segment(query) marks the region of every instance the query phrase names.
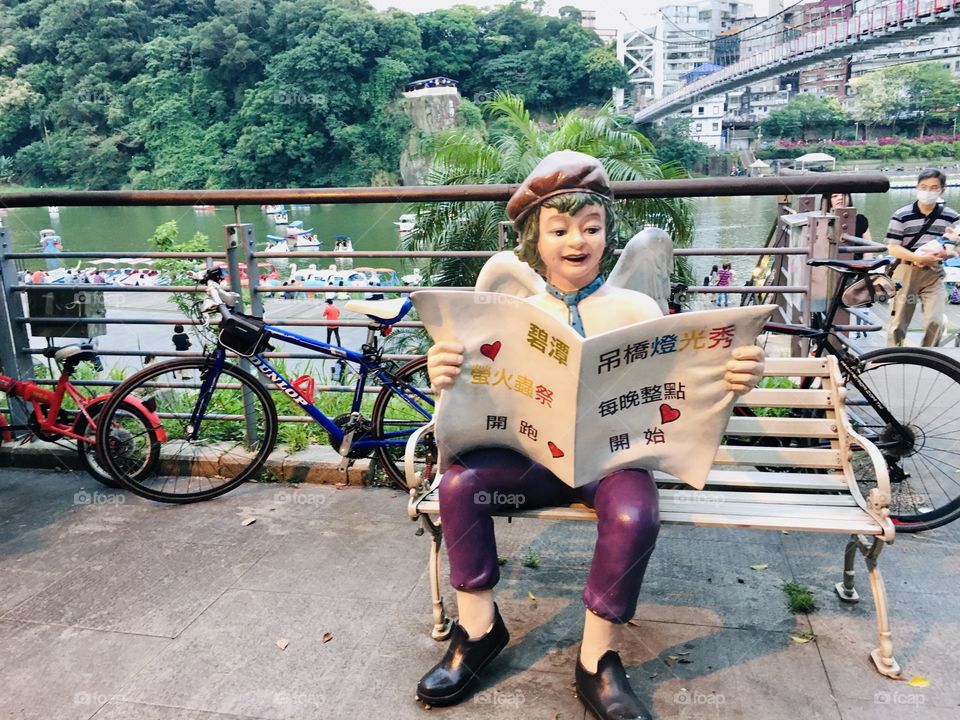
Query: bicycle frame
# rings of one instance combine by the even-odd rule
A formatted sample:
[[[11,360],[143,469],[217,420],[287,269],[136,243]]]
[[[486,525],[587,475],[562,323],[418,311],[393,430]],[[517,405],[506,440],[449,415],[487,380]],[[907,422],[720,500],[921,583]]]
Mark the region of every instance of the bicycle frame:
[[[33,415],[40,430],[47,433],[68,437],[78,442],[93,443],[93,438],[74,433],[73,428],[76,423],[76,417],[68,426],[58,421],[64,398],[67,394],[78,405],[78,416],[83,415],[92,428],[97,426],[85,408],[93,401],[75,389],[69,381],[67,374],[62,373],[53,391],[48,390],[31,381],[16,381],[6,376],[0,376],[0,391],[4,391],[11,397],[18,397],[32,405]],[[30,426],[5,425],[5,431],[35,429]],[[43,404],[49,408],[45,415],[42,409]]]
[[[360,353],[266,324],[263,329],[270,338],[311,350],[325,356],[358,365],[358,377],[354,390],[350,412],[359,413],[368,377],[375,377],[382,386],[392,389],[428,421],[432,416],[433,399],[417,388],[399,384],[395,379],[395,375],[381,364],[379,351],[375,344],[366,343]],[[335,445],[342,442],[348,434],[312,403],[259,353],[246,359],[265,377],[291,399],[328,432]],[[212,356],[213,368],[203,379],[197,404],[190,419],[191,439],[196,440],[204,414],[226,360],[227,351],[219,343]],[[387,445],[405,445],[412,429],[385,433],[377,438],[357,438],[350,446],[357,451],[370,450]],[[376,339],[372,327],[367,339]],[[429,410],[419,405],[418,400],[429,405]]]
[[[853,354],[837,336],[834,326],[834,320],[841,307],[841,298],[850,281],[850,274],[841,272],[841,280],[838,284],[824,317],[822,329],[781,323],[767,323],[764,329],[784,334],[807,338],[814,343],[813,357],[822,357],[826,352],[837,359],[843,377],[858,390],[883,421],[894,428],[901,436],[907,434],[906,430],[897,419],[876,396],[868,386],[860,381],[860,373],[864,366],[859,357]],[[805,378],[803,382],[810,382],[812,378]]]

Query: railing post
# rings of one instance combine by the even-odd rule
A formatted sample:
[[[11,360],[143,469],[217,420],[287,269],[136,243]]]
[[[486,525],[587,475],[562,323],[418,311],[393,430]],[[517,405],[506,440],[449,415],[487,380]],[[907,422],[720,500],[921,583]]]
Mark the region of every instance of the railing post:
[[[830,243],[831,237],[830,232],[831,216],[824,214],[816,214],[811,216],[808,226],[809,231],[811,258],[822,258],[835,257],[835,251],[831,249]],[[816,268],[811,268],[810,279],[810,292],[807,304],[810,312],[825,312],[827,308],[827,299],[829,295],[829,275],[831,271],[823,266]]]
[[[30,347],[25,324],[18,321],[24,317],[22,296],[10,288],[19,283],[15,260],[7,257],[12,250],[12,240],[8,228],[0,227],[0,364],[4,373],[18,380],[26,380],[34,375],[30,356],[21,355],[21,348]],[[9,402],[12,425],[23,425],[28,420],[20,403]]]
[[[242,235],[241,230],[245,225],[224,225],[224,238],[231,291],[238,294],[240,298],[234,309],[243,313],[242,285],[238,257],[240,249]],[[254,401],[251,391],[244,389],[243,394],[244,413],[247,444],[251,448],[257,443],[257,421]],[[249,372],[253,371],[247,359],[240,358],[240,366]],[[250,267],[248,263],[248,279]]]
[[[237,224],[229,227],[235,227],[244,249],[244,253],[246,258],[250,299],[251,314],[262,317],[264,313],[264,308],[262,296],[257,290],[259,283],[258,261],[256,253],[256,243],[253,224]]]

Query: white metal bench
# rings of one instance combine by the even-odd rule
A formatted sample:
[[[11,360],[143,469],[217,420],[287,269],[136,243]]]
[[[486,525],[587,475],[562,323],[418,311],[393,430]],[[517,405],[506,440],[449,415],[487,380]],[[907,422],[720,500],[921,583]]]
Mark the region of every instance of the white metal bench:
[[[845,390],[835,360],[831,358],[768,358],[765,369],[765,377],[819,377],[819,389],[756,389],[739,399],[737,404],[757,409],[774,407],[805,412],[806,417],[732,416],[728,426],[728,436],[742,438],[812,438],[821,447],[790,447],[722,444],[704,490],[680,489],[675,478],[660,473],[654,475],[660,489],[660,522],[702,526],[844,533],[851,536],[845,548],[843,580],[834,589],[844,602],[856,602],[860,599],[854,587],[854,563],[858,549],[864,556],[870,577],[879,628],[879,647],[870,654],[880,674],[897,678],[901,670],[894,658],[884,586],[876,561],[885,543],[894,541],[895,530],[888,511],[890,491],[887,467],[878,449],[853,431],[844,406]],[[412,489],[408,509],[411,518],[420,522],[432,535],[429,566],[434,618],[433,638],[447,638],[452,623],[444,611],[440,580],[440,552],[443,536],[439,520],[438,477],[423,478],[413,470],[412,450],[421,434],[432,430],[432,423],[420,429],[408,444],[407,479]],[[596,520],[594,511],[580,504],[563,507],[498,513],[502,516],[566,520]],[[856,453],[856,472],[875,474],[876,485],[865,499],[858,488],[853,461]]]

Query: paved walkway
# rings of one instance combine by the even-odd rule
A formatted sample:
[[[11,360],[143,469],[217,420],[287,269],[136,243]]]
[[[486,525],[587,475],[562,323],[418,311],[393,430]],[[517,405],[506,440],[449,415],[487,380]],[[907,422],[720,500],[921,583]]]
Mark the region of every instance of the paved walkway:
[[[414,700],[415,681],[444,651],[429,635],[430,615],[425,566],[428,538],[415,536],[401,494],[387,489],[248,485],[216,501],[187,506],[163,506],[99,487],[83,474],[0,468],[0,719],[223,720],[230,718],[585,718],[570,686],[583,613],[579,595],[590,560],[593,530],[587,523],[505,522],[499,525],[500,552],[508,559],[497,595],[513,638],[477,693],[457,708],[424,710]],[[899,540],[881,556],[891,603],[896,654],[908,677],[925,676],[930,682],[924,689],[880,677],[867,658],[877,639],[869,585],[860,579],[861,604],[842,605],[831,591],[840,574],[844,537],[666,526],[653,557],[625,656],[634,682],[661,718],[956,719],[960,714],[960,615],[960,525]],[[779,587],[786,578],[811,586],[820,610],[808,616],[792,616]],[[790,640],[797,630],[813,631],[817,639],[804,645]],[[531,549],[541,558],[536,570],[521,564]]]

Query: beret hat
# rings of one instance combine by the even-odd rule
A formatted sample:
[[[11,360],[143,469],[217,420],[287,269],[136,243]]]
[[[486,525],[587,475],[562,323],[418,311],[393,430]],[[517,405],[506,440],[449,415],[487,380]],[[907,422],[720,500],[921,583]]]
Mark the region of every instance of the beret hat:
[[[514,223],[520,222],[535,208],[548,198],[562,194],[574,192],[585,192],[612,200],[613,196],[608,177],[600,161],[589,155],[575,151],[565,150],[552,153],[543,158],[515,192],[507,204],[507,214]]]

